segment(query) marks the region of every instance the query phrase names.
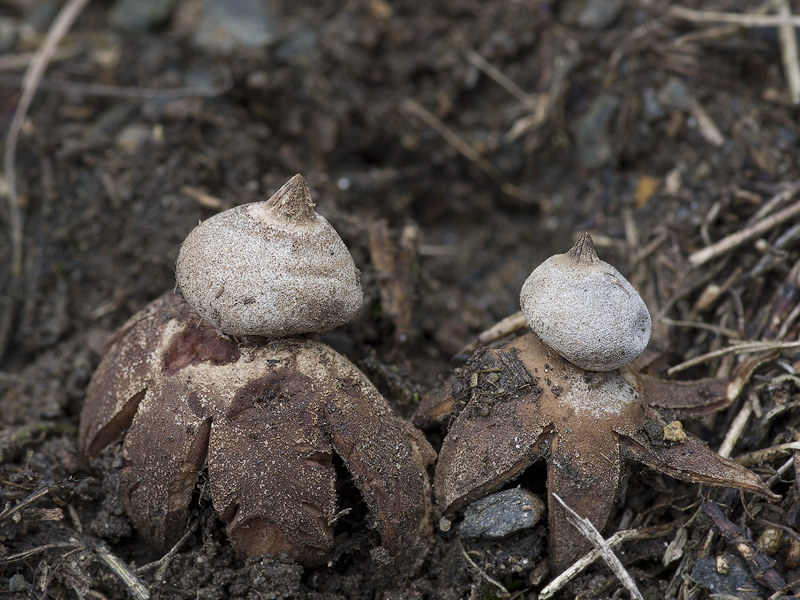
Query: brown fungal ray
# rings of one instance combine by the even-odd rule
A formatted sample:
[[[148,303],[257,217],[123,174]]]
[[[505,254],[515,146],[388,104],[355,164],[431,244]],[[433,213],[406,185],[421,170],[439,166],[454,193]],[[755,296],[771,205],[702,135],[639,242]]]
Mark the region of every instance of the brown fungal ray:
[[[127,512],[137,529],[159,550],[168,550],[181,536],[185,528],[198,474],[206,459],[211,421],[197,401],[187,396],[184,386],[177,382],[169,380],[151,387],[134,418],[124,442],[124,455],[128,463],[121,473],[121,488]],[[181,397],[184,401],[167,403],[160,400],[165,396]]]
[[[642,397],[646,398],[649,405],[664,413],[669,414],[671,418],[676,419],[699,417],[724,409],[732,403],[733,399],[728,397],[729,380],[720,378],[709,378],[691,381],[681,381],[665,380],[652,376],[630,371],[626,375],[630,374],[633,379],[632,383]]]
[[[419,431],[395,415],[386,401],[368,380],[349,362],[337,355],[329,366],[338,373],[336,388],[324,400],[324,415],[328,433],[336,451],[345,464],[369,509],[374,526],[380,535],[383,549],[391,556],[395,567],[402,571],[412,572],[420,566],[430,546],[432,529],[430,521],[431,511],[430,486],[425,467],[433,463],[436,458],[435,452]]]
[[[333,525],[336,513],[336,473],[331,461],[335,446],[359,486],[383,541],[383,547],[399,571],[411,571],[422,561],[430,542],[430,489],[426,468],[436,457],[423,435],[394,414],[384,398],[355,366],[326,345],[304,338],[277,339],[260,344],[237,342],[211,328],[178,296],[166,294],[133,318],[113,343],[92,382],[81,420],[81,453],[86,459],[97,455],[110,443],[124,434],[123,455],[127,462],[120,476],[128,515],[146,539],[163,550],[170,546],[183,531],[199,473],[208,457],[211,500],[227,527],[233,547],[246,556],[285,552],[306,565],[325,563],[333,546]]]
[[[81,453],[85,458],[97,456],[107,444],[120,436],[123,430],[129,426],[152,378],[150,374],[151,362],[149,350],[157,346],[161,330],[158,316],[166,297],[162,297],[144,311],[136,314],[121,328],[110,342],[102,360],[95,372],[88,387],[80,421],[78,445]]]
[[[452,514],[471,502],[484,496],[520,475],[525,469],[546,456],[550,431],[537,414],[539,393],[526,395],[516,402],[498,402],[488,407],[488,411],[478,406],[479,400],[472,400],[454,421],[441,448],[434,478],[434,490],[437,503],[445,515]]]
[[[321,416],[314,393],[314,383],[294,370],[284,367],[250,382],[238,389],[226,413],[215,419],[212,426],[208,464],[211,494],[214,506],[226,526],[231,545],[244,556],[275,555],[283,551],[304,565],[324,564],[333,545],[333,523],[336,510],[335,471],[332,462],[332,447],[320,427]]]
[[[548,478],[547,482],[549,515],[550,559],[554,572],[561,572],[582,554],[591,549],[591,543],[568,521],[565,509],[552,496],[557,493],[567,505],[582,517],[588,519],[601,531],[606,524],[616,501],[622,473],[622,466],[616,441],[607,435],[592,435],[584,430],[577,435],[560,435],[553,440],[551,456],[548,462]]]
[[[193,313],[179,295],[165,294],[130,319],[115,336],[90,382],[81,415],[79,433],[79,449],[84,458],[95,457],[110,443],[121,436],[124,429],[130,426],[148,387],[164,373],[175,372],[184,366],[209,361],[217,364],[238,359],[238,349],[233,342],[219,336]]]
[[[641,431],[620,435],[620,442],[623,456],[637,461],[652,469],[682,480],[699,483],[743,489],[774,500],[781,499],[778,495],[772,493],[757,475],[744,467],[719,455],[700,440],[688,433],[685,442],[666,442],[659,438],[658,428],[662,431],[667,422],[649,410],[650,421],[648,427]]]

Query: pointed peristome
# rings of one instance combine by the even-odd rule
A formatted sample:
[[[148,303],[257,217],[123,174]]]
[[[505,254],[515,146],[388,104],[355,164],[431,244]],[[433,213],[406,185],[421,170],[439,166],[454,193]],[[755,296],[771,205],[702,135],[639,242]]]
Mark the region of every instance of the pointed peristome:
[[[315,219],[314,203],[311,199],[309,190],[301,174],[296,174],[266,201],[267,207],[274,215],[285,218],[287,221],[299,223]]]
[[[575,262],[581,265],[591,265],[600,261],[595,251],[592,238],[588,232],[584,232],[578,239],[575,244],[565,255],[575,260]]]

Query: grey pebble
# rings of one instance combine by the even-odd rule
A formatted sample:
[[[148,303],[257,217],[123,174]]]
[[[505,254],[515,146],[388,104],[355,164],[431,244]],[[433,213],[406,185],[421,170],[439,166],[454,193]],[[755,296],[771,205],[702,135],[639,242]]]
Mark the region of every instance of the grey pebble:
[[[613,116],[619,103],[617,97],[607,93],[601,93],[578,120],[576,130],[575,138],[577,150],[577,157],[582,166],[589,168],[594,168],[604,165],[611,159],[613,150],[610,135],[610,128]]]
[[[457,532],[458,536],[463,539],[497,539],[505,537],[515,532],[534,527],[543,516],[545,509],[544,502],[537,496],[523,488],[515,488],[490,495],[469,505],[465,512],[463,520]]]

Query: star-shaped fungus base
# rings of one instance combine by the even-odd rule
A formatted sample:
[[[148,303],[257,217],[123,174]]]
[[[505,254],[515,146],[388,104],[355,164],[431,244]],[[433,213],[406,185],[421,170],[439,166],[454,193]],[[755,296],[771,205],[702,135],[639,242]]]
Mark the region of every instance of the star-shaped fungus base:
[[[166,294],[135,315],[117,334],[89,386],[80,424],[79,447],[87,461],[122,440],[121,494],[130,518],[144,538],[156,547],[166,551],[179,539],[194,508],[198,477],[205,467],[212,504],[226,527],[232,546],[245,557],[286,553],[303,565],[326,564],[334,547],[334,527],[339,511],[334,453],[340,457],[369,510],[370,525],[380,533],[382,544],[372,554],[401,573],[417,570],[430,546],[430,492],[426,468],[436,456],[422,434],[397,416],[380,393],[353,364],[326,345],[303,336],[252,344],[222,335],[205,322],[178,295]]]
[[[552,496],[557,493],[568,506],[602,530],[609,518],[619,490],[625,459],[631,459],[678,479],[746,490],[768,497],[775,497],[756,474],[710,450],[703,442],[679,429],[672,431],[666,420],[647,403],[650,395],[654,404],[681,414],[694,404],[708,406],[725,397],[725,381],[712,379],[689,383],[666,382],[625,369],[606,372],[586,371],[566,361],[531,332],[498,348],[481,349],[422,407],[422,418],[435,419],[455,415],[442,446],[434,480],[435,503],[447,518],[474,501],[502,487],[538,460],[546,460],[551,566],[559,573],[590,545],[568,521],[564,510]]]

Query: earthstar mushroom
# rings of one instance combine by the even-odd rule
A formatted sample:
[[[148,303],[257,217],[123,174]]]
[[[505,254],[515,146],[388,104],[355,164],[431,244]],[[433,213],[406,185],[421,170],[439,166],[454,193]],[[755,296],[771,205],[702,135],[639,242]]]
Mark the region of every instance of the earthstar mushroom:
[[[85,459],[93,458],[122,440],[121,492],[128,514],[139,532],[155,546],[165,551],[180,538],[189,516],[199,474],[207,464],[209,495],[235,549],[246,557],[284,552],[306,566],[329,561],[338,509],[334,453],[340,457],[362,496],[383,545],[372,554],[402,573],[416,570],[430,545],[430,488],[426,469],[436,454],[420,432],[399,417],[361,371],[328,346],[306,336],[276,337],[325,330],[354,316],[361,304],[361,291],[353,261],[334,229],[314,213],[305,183],[298,174],[266,203],[243,206],[205,221],[187,238],[179,262],[179,281],[188,288],[198,307],[176,294],[166,294],[132,317],[116,334],[89,385],[80,423],[79,448]],[[308,287],[290,297],[303,281]]]
[[[564,509],[552,496],[557,493],[568,506],[602,530],[610,517],[619,491],[625,460],[633,460],[678,479],[746,490],[770,498],[777,498],[753,472],[715,453],[693,435],[675,435],[675,428],[658,411],[667,412],[672,419],[706,413],[730,405],[728,380],[710,379],[688,382],[671,382],[638,373],[624,363],[640,353],[648,341],[641,342],[642,329],[649,329],[649,319],[641,316],[637,293],[618,273],[596,259],[587,233],[569,253],[544,262],[545,268],[526,282],[523,304],[532,327],[540,328],[542,338],[533,331],[497,347],[480,349],[442,387],[423,401],[417,416],[418,423],[433,419],[450,424],[440,452],[434,479],[435,501],[442,515],[449,520],[470,503],[508,484],[538,460],[547,461],[547,477],[550,559],[553,570],[561,571],[590,546],[588,542],[567,520]],[[577,352],[558,351],[552,343],[574,351],[563,331],[552,331],[553,318],[582,312],[582,307],[572,305],[572,313],[561,312],[556,299],[567,297],[577,300],[583,293],[585,305],[594,307],[602,324],[596,328],[588,313],[576,319],[583,327],[567,330],[576,335]],[[609,357],[598,351],[597,336],[617,334],[607,320],[608,315],[621,317],[618,327],[638,337],[635,342]],[[539,294],[541,284],[559,288],[555,295]],[[620,314],[620,304],[630,307],[634,315]],[[548,312],[542,317],[533,310],[541,305]]]

